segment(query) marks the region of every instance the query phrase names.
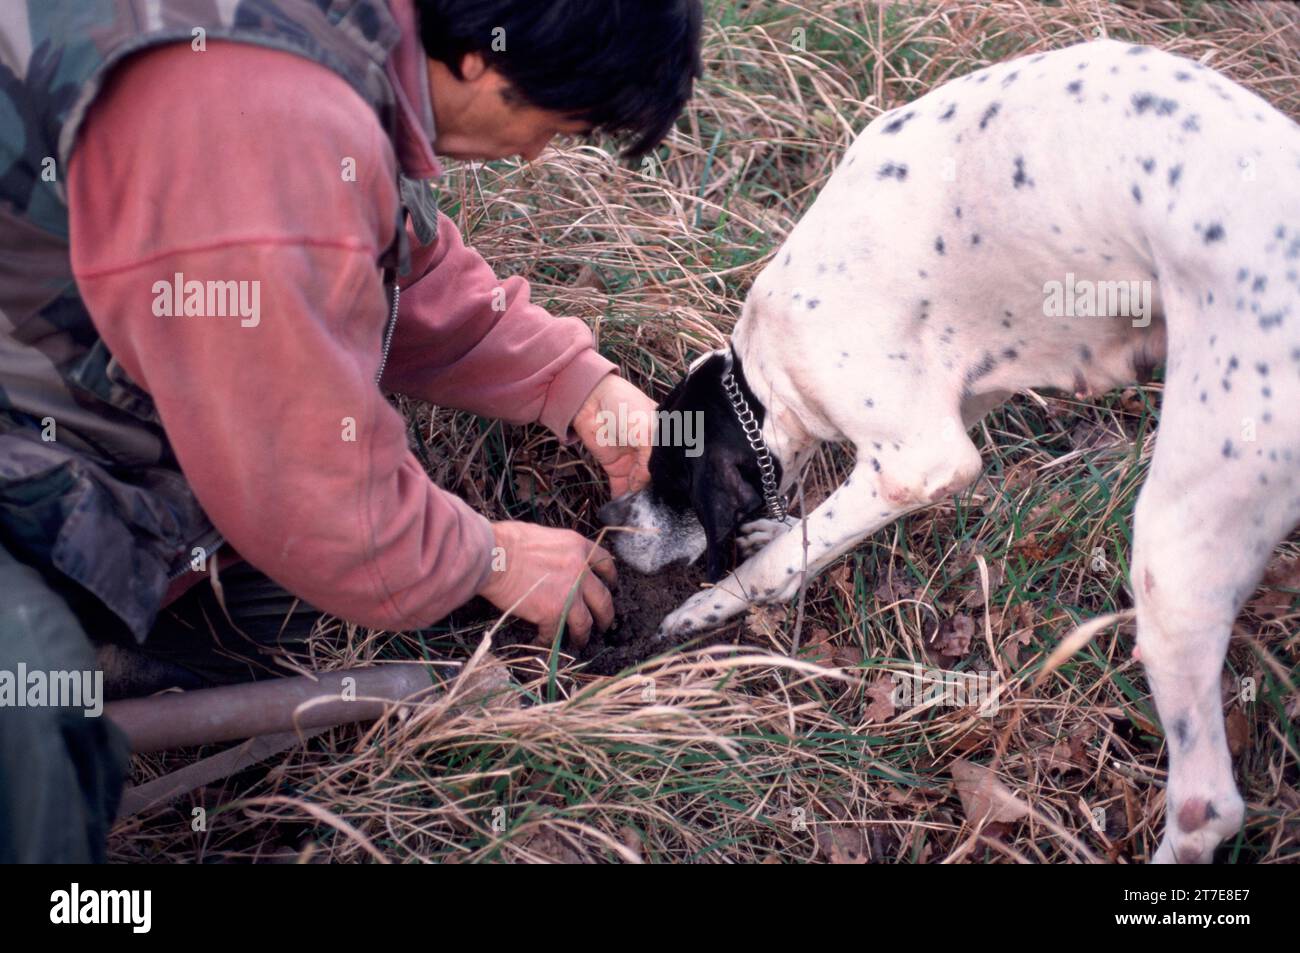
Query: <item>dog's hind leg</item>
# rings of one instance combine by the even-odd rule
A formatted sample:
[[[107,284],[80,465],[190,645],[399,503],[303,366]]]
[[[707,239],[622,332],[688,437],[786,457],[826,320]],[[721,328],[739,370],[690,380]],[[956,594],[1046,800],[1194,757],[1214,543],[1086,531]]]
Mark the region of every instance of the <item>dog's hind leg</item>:
[[[1172,369],[1150,474],[1135,508],[1132,580],[1136,606],[1138,648],[1168,741],[1169,766],[1165,833],[1153,860],[1157,862],[1209,862],[1217,845],[1240,829],[1245,807],[1236,788],[1225,734],[1220,679],[1234,619],[1259,579],[1273,549],[1296,522],[1300,504],[1292,458],[1298,454],[1294,423],[1276,424],[1253,408],[1243,386],[1230,393],[1214,376],[1214,397],[1201,400],[1202,384],[1191,384],[1192,368]],[[1213,355],[1202,361],[1198,377],[1208,377]]]
[[[957,416],[947,418],[944,426],[935,426],[930,418],[921,416],[928,429],[896,444],[856,439],[857,460],[852,474],[808,515],[804,527],[797,521],[713,587],[694,595],[664,620],[659,636],[677,636],[712,627],[756,604],[785,601],[796,595],[803,577],[813,577],[889,523],[911,511],[957,493],[975,479],[981,468],[980,455],[965,433]]]

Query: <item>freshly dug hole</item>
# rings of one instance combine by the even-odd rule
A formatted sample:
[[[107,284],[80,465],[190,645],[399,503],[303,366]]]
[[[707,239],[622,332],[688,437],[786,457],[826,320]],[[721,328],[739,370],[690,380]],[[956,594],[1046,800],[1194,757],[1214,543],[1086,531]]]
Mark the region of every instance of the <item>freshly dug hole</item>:
[[[671,640],[654,641],[661,620],[706,584],[703,566],[674,565],[651,575],[640,574],[624,565],[619,565],[619,582],[612,591],[616,614],[615,624],[606,633],[594,632],[585,648],[577,653],[578,661],[585,663],[587,672],[604,675],[613,674],[674,647],[677,643]],[[495,643],[502,646],[532,643],[537,631],[530,625],[511,620],[496,634]],[[706,633],[699,644],[733,640],[736,626],[732,623]],[[476,618],[493,618],[493,608],[482,603],[486,611],[473,613]],[[476,608],[482,601],[476,599],[470,606]]]

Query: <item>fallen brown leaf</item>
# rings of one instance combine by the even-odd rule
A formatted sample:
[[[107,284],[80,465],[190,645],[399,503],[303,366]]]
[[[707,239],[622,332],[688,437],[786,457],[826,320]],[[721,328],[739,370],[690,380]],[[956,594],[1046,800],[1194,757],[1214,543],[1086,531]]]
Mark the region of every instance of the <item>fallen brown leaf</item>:
[[[1249,747],[1250,739],[1250,728],[1245,714],[1241,705],[1231,705],[1225,717],[1225,732],[1231,756],[1235,758],[1239,756]]]
[[[957,757],[952,763],[949,769],[968,820],[973,824],[983,820],[995,823],[1007,823],[1021,819],[1029,813],[1027,806],[997,777],[996,773],[987,767]]]
[[[895,685],[891,677],[882,675],[870,682],[867,687],[867,695],[870,700],[864,715],[866,721],[884,722],[892,718],[896,711],[894,699]]]
[[[951,617],[942,624],[930,641],[930,648],[939,655],[952,660],[964,657],[970,650],[976,627],[974,621],[969,615],[962,613]]]

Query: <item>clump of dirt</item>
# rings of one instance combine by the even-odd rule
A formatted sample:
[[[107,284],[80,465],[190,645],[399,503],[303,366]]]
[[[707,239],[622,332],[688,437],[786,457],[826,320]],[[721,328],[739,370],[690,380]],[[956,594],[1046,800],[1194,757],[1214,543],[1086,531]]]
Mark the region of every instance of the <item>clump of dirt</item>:
[[[703,567],[675,565],[651,575],[640,574],[626,567],[620,567],[618,583],[613,591],[616,614],[615,625],[604,634],[595,633],[579,657],[588,662],[587,669],[598,674],[612,674],[672,647],[675,643],[667,640],[656,641],[655,636],[663,619],[706,583]]]
[[[616,614],[615,624],[605,633],[593,632],[586,647],[577,653],[577,658],[590,673],[605,675],[614,674],[673,647],[677,643],[670,640],[656,641],[655,636],[663,619],[707,583],[702,566],[675,565],[653,574],[645,575],[620,565],[619,580],[612,592]],[[502,646],[533,643],[536,633],[534,626],[512,620],[499,630],[494,638],[495,644]],[[707,632],[700,640],[700,645],[735,640],[735,623]],[[485,620],[495,618],[495,609],[477,598],[467,608],[472,618]]]
[[[708,583],[702,566],[673,565],[653,574],[642,574],[624,567],[620,571],[619,580],[613,591],[617,620],[614,627],[605,635],[618,643],[632,642],[653,638],[662,619]]]

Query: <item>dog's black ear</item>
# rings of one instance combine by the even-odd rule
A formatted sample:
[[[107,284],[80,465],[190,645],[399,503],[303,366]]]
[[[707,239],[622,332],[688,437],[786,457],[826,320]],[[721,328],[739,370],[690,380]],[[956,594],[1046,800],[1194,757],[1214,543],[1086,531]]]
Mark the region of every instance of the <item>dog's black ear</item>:
[[[763,496],[741,470],[748,462],[743,454],[733,449],[721,448],[706,454],[707,466],[696,467],[693,485],[693,505],[706,536],[706,576],[710,582],[716,582],[732,568],[732,537],[743,518],[763,505]]]

